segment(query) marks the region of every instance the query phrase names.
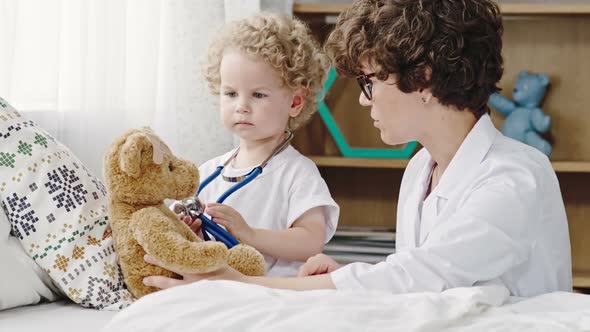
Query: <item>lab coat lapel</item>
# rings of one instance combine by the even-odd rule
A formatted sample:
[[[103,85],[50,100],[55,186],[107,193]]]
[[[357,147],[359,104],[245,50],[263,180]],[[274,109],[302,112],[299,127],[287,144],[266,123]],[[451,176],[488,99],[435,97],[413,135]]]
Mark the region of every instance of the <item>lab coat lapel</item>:
[[[491,120],[487,114],[480,118],[465,139],[457,151],[451,162],[443,174],[437,186],[430,195],[435,197],[429,197],[431,206],[430,215],[422,217],[430,218],[420,232],[420,238],[417,244],[420,246],[425,242],[431,230],[438,224],[444,222],[449,217],[449,213],[445,213],[445,209],[449,207],[449,205],[453,206],[463,190],[468,184],[479,168],[479,165],[491,147],[498,133]]]
[[[418,242],[418,246],[421,246],[426,239],[431,230],[433,226],[437,221],[439,216],[440,208],[439,210],[440,204],[438,204],[445,201],[445,198],[440,197],[433,193],[431,193],[428,198],[424,201],[421,215],[420,226],[419,238]]]
[[[408,197],[405,205],[404,216],[401,221],[402,223],[403,221],[407,236],[406,241],[406,247],[410,249],[418,247],[418,237],[421,221],[421,202],[424,198],[428,187],[428,182],[431,170],[433,166],[433,162],[429,154],[426,162],[424,163],[421,170],[417,174],[416,184],[412,189]]]

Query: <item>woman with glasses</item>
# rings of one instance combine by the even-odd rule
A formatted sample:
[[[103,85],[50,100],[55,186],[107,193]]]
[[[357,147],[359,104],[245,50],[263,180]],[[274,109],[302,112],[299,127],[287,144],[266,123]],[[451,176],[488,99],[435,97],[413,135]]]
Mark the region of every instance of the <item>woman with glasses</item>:
[[[499,90],[497,84],[503,73],[501,51],[502,22],[498,6],[491,0],[358,0],[341,15],[325,46],[339,72],[356,78],[361,88],[359,103],[371,109],[370,114],[385,143],[395,145],[417,140],[424,147],[410,161],[404,174],[398,202],[396,252],[377,264],[353,263],[342,267],[326,255],[313,256],[302,266],[296,278],[246,277],[228,267],[206,275],[185,275],[183,280],[148,278],[145,282],[156,287],[165,288],[202,279],[230,279],[272,287],[301,290],[325,288],[379,290],[395,293],[445,290],[449,288],[491,284],[503,285],[515,296],[531,296],[554,291],[570,291],[572,287],[570,247],[567,220],[558,182],[549,160],[535,149],[503,136],[491,123],[487,102],[490,95]],[[147,256],[148,262],[157,263]]]

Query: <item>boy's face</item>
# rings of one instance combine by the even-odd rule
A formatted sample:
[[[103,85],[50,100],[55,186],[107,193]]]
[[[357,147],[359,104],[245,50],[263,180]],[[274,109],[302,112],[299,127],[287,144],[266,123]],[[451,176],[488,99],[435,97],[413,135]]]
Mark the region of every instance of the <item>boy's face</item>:
[[[287,126],[289,117],[297,116],[302,108],[298,106],[302,100],[287,87],[283,83],[279,73],[272,67],[260,59],[253,58],[238,50],[228,49],[223,54],[220,69],[221,82],[220,87],[220,103],[221,115],[224,126],[245,140],[264,140],[282,134]]]

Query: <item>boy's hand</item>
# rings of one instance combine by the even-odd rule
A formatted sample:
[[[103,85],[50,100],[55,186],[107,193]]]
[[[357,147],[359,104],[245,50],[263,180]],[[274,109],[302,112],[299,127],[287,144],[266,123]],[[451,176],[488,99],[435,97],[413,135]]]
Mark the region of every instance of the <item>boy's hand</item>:
[[[249,226],[239,212],[227,205],[216,203],[208,203],[204,212],[212,217],[215,222],[223,226],[235,237],[241,242],[247,243],[251,243],[255,233],[255,230]]]
[[[178,216],[180,220],[184,222],[194,233],[202,239],[204,238],[202,233],[201,226],[202,223],[200,219],[196,218],[194,220],[189,216],[179,214]]]
[[[301,266],[298,273],[298,277],[301,277],[329,273],[341,267],[342,266],[330,257],[324,254],[318,254],[309,258],[306,263]]]

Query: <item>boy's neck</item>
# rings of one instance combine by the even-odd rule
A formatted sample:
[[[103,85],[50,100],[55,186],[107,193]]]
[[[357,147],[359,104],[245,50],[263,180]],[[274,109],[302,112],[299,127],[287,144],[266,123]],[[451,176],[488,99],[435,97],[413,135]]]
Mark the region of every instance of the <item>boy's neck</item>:
[[[267,138],[267,139],[251,141],[247,140],[240,140],[240,150],[231,165],[235,168],[249,168],[258,166],[272,153],[277,146],[283,142],[285,135],[280,133],[279,135]]]

